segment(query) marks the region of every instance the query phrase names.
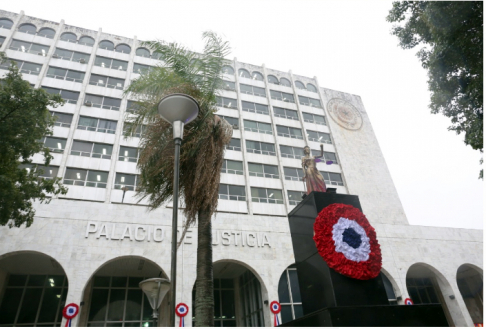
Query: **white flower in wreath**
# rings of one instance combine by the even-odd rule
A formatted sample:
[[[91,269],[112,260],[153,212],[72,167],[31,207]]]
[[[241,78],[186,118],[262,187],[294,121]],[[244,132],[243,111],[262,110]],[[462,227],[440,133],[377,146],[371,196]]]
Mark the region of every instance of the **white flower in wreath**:
[[[333,227],[332,234],[335,245],[335,251],[343,254],[348,259],[357,262],[367,261],[369,259],[370,251],[370,241],[364,229],[356,221],[341,217]]]

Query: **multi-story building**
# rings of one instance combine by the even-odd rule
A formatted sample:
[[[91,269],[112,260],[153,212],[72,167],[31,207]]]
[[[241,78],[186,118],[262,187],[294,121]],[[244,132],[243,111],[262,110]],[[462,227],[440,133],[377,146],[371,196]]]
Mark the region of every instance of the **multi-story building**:
[[[225,153],[220,186],[218,211],[213,220],[215,321],[218,326],[269,326],[273,323],[268,303],[278,299],[282,305],[281,321],[286,322],[303,314],[297,280],[287,215],[301,199],[303,190],[301,159],[306,144],[315,152],[324,144],[324,161],[317,164],[329,187],[337,188],[337,193],[358,195],[365,214],[376,230],[383,254],[383,276],[391,304],[402,304],[408,296],[416,303],[441,303],[450,324],[464,326],[482,322],[482,231],[409,225],[361,99],[357,96],[320,87],[317,79],[239,62],[235,58],[224,67],[225,88],[220,93],[218,114],[234,126],[233,138]],[[123,97],[123,89],[144,70],[159,63],[157,54],[142,47],[139,40],[81,28],[0,10],[0,50],[16,63],[31,86],[62,95],[67,104],[51,110],[57,121],[52,135],[45,138],[45,145],[52,149],[54,158],[44,176],[61,178],[70,191],[47,205],[37,204],[34,224],[28,228],[0,228],[0,325],[61,325],[61,307],[73,302],[81,305],[80,313],[72,322],[78,326],[151,326],[151,308],[137,284],[145,278],[170,276],[170,256],[171,204],[149,212],[145,202],[136,200],[138,144],[143,128],[129,139],[123,137],[124,119],[135,109],[132,101]],[[192,299],[196,273],[196,228],[188,232],[178,252],[177,302],[189,304],[188,320],[193,316]],[[165,299],[160,310],[160,325],[167,324],[169,310]],[[0,74],[5,74],[8,64],[2,64]],[[34,162],[42,163],[42,156],[34,156]]]

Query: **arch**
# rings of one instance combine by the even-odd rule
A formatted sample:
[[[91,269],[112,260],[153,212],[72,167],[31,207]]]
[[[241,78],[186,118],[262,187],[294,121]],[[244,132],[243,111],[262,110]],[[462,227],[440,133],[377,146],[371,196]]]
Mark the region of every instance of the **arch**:
[[[7,18],[0,18],[0,28],[8,29],[9,30],[11,29],[13,25],[13,21]]]
[[[108,40],[101,40],[99,44],[99,48],[113,51],[114,49],[114,43]]]
[[[272,75],[268,75],[267,78],[268,82],[274,84],[278,85],[280,84],[278,78]]]
[[[154,51],[151,56],[152,59],[160,59],[162,55],[160,52]]]
[[[282,77],[280,80],[280,84],[284,86],[291,87],[291,85],[290,80],[287,79]]]
[[[129,54],[131,51],[131,47],[129,45],[125,44],[119,44],[115,47],[115,51],[117,52]]]
[[[4,291],[0,305],[0,324],[4,326],[61,326],[61,313],[65,303],[68,290],[68,279],[64,268],[51,256],[41,252],[30,250],[23,250],[8,253],[0,256],[0,291]]]
[[[253,71],[252,74],[252,79],[254,80],[263,81],[264,79],[263,75],[259,72],[257,71]]]
[[[280,277],[278,285],[278,293],[279,301],[281,305],[281,315],[282,323],[288,322],[303,316],[302,299],[301,299],[299,283],[298,282],[297,271],[294,265],[291,265],[285,269]]]
[[[239,76],[242,77],[246,78],[251,79],[251,76],[249,72],[245,69],[239,69],[238,72]]]
[[[150,51],[147,49],[143,47],[138,47],[140,48],[137,48],[136,52],[136,56],[144,57],[149,58],[150,58]]]
[[[77,41],[77,35],[73,33],[69,32],[65,32],[60,36],[60,40],[69,42],[76,43]]]
[[[41,28],[37,33],[38,36],[40,36],[48,38],[53,39],[55,35],[55,30],[50,28]]]
[[[92,273],[87,281],[83,290],[83,298],[85,305],[80,310],[78,326],[104,326],[106,323],[137,326],[145,325],[152,320],[152,310],[145,296],[137,284],[147,278],[158,277],[167,278],[166,272],[157,264],[153,261],[145,257],[136,255],[124,255],[106,261],[102,264]],[[165,314],[167,311],[167,302],[162,302],[159,312]],[[125,305],[131,309],[130,313],[123,313]],[[112,308],[111,315],[106,313],[106,308]],[[167,317],[164,315],[161,320],[166,321]],[[165,323],[158,323],[163,326]]]
[[[443,274],[431,265],[424,263],[415,263],[409,267],[406,276],[406,285],[408,293],[414,304],[422,304],[439,303],[441,304],[447,319],[450,325],[461,326],[466,326],[466,322],[463,316],[456,298],[455,298],[453,289]],[[454,313],[454,318],[450,315]]]
[[[230,75],[234,75],[234,71],[233,67],[232,67],[228,65],[224,65],[222,68],[222,73]]]
[[[89,46],[93,46],[95,42],[94,38],[93,38],[89,36],[81,36],[79,39],[78,44],[81,44]]]
[[[457,285],[470,316],[474,324],[483,323],[483,270],[475,265],[465,263],[459,267],[456,274],[456,279]]]
[[[21,32],[31,34],[36,34],[37,29],[35,25],[29,23],[25,23],[25,24],[20,25],[18,29]]]
[[[394,305],[397,304],[399,299],[401,299],[401,293],[398,285],[394,279],[391,275],[386,269],[382,268],[381,271],[382,278],[385,286],[389,303]]]
[[[306,87],[305,86],[301,81],[297,80],[296,79],[295,83],[296,88],[303,90],[306,90]]]
[[[311,92],[317,93],[317,88],[312,84],[309,83],[306,85],[306,89]]]

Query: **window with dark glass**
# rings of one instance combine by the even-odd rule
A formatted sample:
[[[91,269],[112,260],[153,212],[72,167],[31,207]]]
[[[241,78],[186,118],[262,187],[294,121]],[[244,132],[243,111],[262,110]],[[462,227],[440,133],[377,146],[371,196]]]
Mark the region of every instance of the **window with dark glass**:
[[[384,285],[388,300],[390,305],[397,305],[397,298],[392,284],[386,275],[382,272],[380,272],[380,275],[382,279]]]
[[[120,44],[115,47],[115,52],[123,53],[128,54],[131,52],[131,47],[125,44]]]
[[[55,35],[55,31],[53,29],[49,28],[41,28],[37,33],[38,36],[45,37],[51,39],[53,39]]]
[[[93,46],[95,42],[95,40],[91,37],[87,36],[83,36],[78,40],[78,44],[80,44],[88,46]]]
[[[136,50],[136,56],[144,57],[146,58],[150,58],[150,51],[148,49],[141,47]]]
[[[56,178],[58,173],[59,167],[57,166],[47,166],[37,165],[37,167],[36,172],[37,172],[39,177],[45,178],[49,179]]]
[[[68,103],[72,104],[76,104],[78,100],[79,96],[80,93],[78,92],[71,91],[48,87],[42,86],[41,88],[45,90],[47,92],[51,94],[60,94],[61,97]]]
[[[105,76],[95,74],[91,74],[89,82],[90,85],[100,86],[109,88],[114,89],[123,89],[125,81],[126,80],[107,76]]]
[[[278,78],[272,75],[268,75],[267,78],[268,82],[274,84],[278,85],[280,84]]]
[[[280,81],[280,85],[286,86],[287,87],[291,87],[291,83],[288,79],[284,78],[281,78]]]
[[[302,200],[302,198],[303,192],[299,191],[291,191],[289,190],[287,191],[289,203],[291,205],[295,205],[299,204]]]
[[[406,277],[406,284],[409,295],[412,300],[414,304],[423,304],[440,303],[438,296],[431,278],[427,277],[420,277],[414,278]]]
[[[234,82],[223,80],[223,86],[222,88],[226,90],[235,91],[236,91],[236,87]]]
[[[324,116],[308,113],[303,112],[303,117],[305,122],[313,123],[322,125],[326,125],[326,121]]]
[[[332,164],[337,164],[338,162],[335,153],[331,152],[324,152],[324,160],[327,162],[332,162]],[[321,155],[321,151],[319,150],[311,150],[312,155],[316,157]]]
[[[304,84],[300,81],[296,80],[298,81],[295,81],[295,84],[296,88],[303,90],[306,90],[306,88]]]
[[[307,131],[308,140],[323,143],[332,144],[330,136],[330,134],[326,133],[308,130]]]
[[[67,168],[64,178],[63,183],[67,185],[85,186],[89,187],[106,188],[106,185],[108,176],[108,172],[102,171],[90,170],[71,168]]]
[[[234,109],[237,109],[237,103],[236,99],[229,98],[223,97],[217,97],[217,106]]]
[[[278,91],[270,90],[272,100],[273,99],[278,100],[286,102],[295,103],[295,100],[293,95],[288,93]]]
[[[114,69],[122,71],[126,71],[127,70],[128,62],[114,59],[100,56],[96,56],[94,65],[97,66],[107,68]]]
[[[6,39],[6,37],[2,36],[0,36],[0,47],[1,47]]]
[[[266,97],[266,95],[265,88],[258,87],[244,84],[240,84],[240,92],[257,96]]]
[[[275,156],[276,155],[275,151],[275,147],[274,144],[261,142],[257,141],[246,140],[246,148],[247,152],[251,153],[267,155]]]
[[[114,187],[114,189],[125,189],[130,191],[134,191],[136,189],[137,183],[137,175],[131,174],[120,173],[116,173]]]
[[[115,134],[117,123],[116,121],[102,119],[80,116],[78,124],[77,129],[92,131],[95,131],[103,133]]]
[[[262,81],[264,80],[263,75],[259,72],[256,71],[252,72],[252,79],[255,80]]]
[[[304,156],[303,149],[304,148],[299,148],[290,146],[280,145],[280,149],[282,157],[292,158],[296,159],[300,159]]]
[[[21,24],[23,25],[19,26],[18,31],[21,32],[29,34],[34,34],[35,36],[37,28],[32,24]]]
[[[78,52],[74,52],[72,51],[59,48],[56,48],[56,49],[52,57],[54,58],[72,61],[76,62],[80,62],[82,64],[87,64],[89,60],[90,55],[88,54]]]
[[[260,122],[248,120],[244,120],[244,130],[247,131],[257,132],[260,133],[273,135],[271,124],[267,123]]]
[[[46,57],[49,49],[49,46],[42,45],[23,41],[17,40],[13,40],[10,46],[10,49],[18,51],[30,53]]]
[[[234,174],[239,175],[243,175],[243,163],[240,161],[228,160],[224,159],[222,164],[221,173]]]
[[[239,72],[239,76],[245,78],[251,79],[251,75],[250,74],[247,70],[243,69],[239,69],[238,72]]]
[[[106,159],[111,159],[113,149],[113,145],[81,141],[76,141],[76,139],[73,143],[70,154],[73,155],[88,157]]]
[[[73,33],[72,33],[66,32],[68,33],[63,33],[60,38],[60,40],[69,42],[76,43],[77,41],[77,36]]]
[[[326,185],[333,185],[340,186],[344,186],[341,175],[342,174],[329,172],[321,171],[320,172],[323,177],[325,181]]]
[[[102,49],[113,51],[114,50],[114,46],[113,42],[106,40],[102,40],[99,44],[99,48]]]
[[[46,76],[48,77],[62,80],[71,81],[82,83],[83,79],[84,79],[85,73],[80,71],[69,70],[50,66],[47,72]]]
[[[322,108],[320,101],[320,100],[307,97],[299,95],[299,103],[302,105],[310,106],[313,107]]]
[[[120,146],[119,158],[117,159],[120,161],[128,162],[132,162],[136,163],[138,161],[139,155],[139,149],[137,148],[130,147]]]
[[[245,327],[264,327],[263,305],[263,301],[260,282],[251,271],[247,270],[239,277],[239,290],[242,314],[241,315],[243,322],[240,326]]]
[[[297,111],[283,108],[273,106],[274,116],[279,117],[285,118],[298,121],[299,119]]]
[[[49,148],[51,152],[56,153],[63,153],[64,150],[66,145],[66,139],[53,137],[45,137],[42,139],[42,143],[43,141],[45,147]]]
[[[260,114],[269,115],[269,113],[268,106],[263,104],[254,103],[252,102],[242,101],[242,110],[248,112],[256,113]]]
[[[56,126],[63,127],[70,127],[72,121],[73,115],[71,114],[56,112],[50,112],[55,118],[56,121],[54,125]]]
[[[85,107],[86,106],[95,107],[110,110],[120,111],[121,102],[121,99],[119,99],[103,96],[88,94],[86,94],[84,102]]]
[[[234,69],[230,66],[226,65],[222,67],[222,73],[230,75],[234,75]]]
[[[306,89],[311,92],[317,93],[317,88],[312,84],[309,83],[305,86],[307,87]]]
[[[241,141],[240,139],[232,138],[230,141],[229,145],[227,146],[226,147],[227,150],[241,151]]]
[[[123,128],[124,132],[124,136],[126,133],[130,137],[136,137],[140,138],[143,133],[144,133],[147,128],[145,125],[141,125],[137,126],[135,131],[129,134],[128,134],[128,130],[129,126],[125,124]]]
[[[279,136],[297,139],[303,139],[302,130],[298,128],[289,127],[285,126],[278,125],[276,126],[277,130],[277,135]]]
[[[127,100],[127,107],[126,112],[131,113],[136,113],[139,109],[139,107],[138,102],[134,101]]]
[[[277,189],[271,189],[263,188],[251,187],[251,190],[252,202],[262,203],[266,203],[283,204],[283,198],[282,191]]]
[[[13,25],[13,23],[10,19],[2,18],[0,20],[0,28],[6,29],[10,30]]]
[[[157,60],[161,58],[162,56],[162,54],[156,51],[154,51],[151,56],[152,59],[157,59]]]
[[[248,165],[249,175],[252,176],[270,178],[278,179],[279,178],[278,167],[274,165],[270,165],[255,163],[248,163]]]
[[[304,176],[304,174],[302,168],[296,168],[288,167],[284,167],[284,176],[286,180],[298,181],[302,181],[302,179]]]
[[[289,266],[280,277],[278,288],[278,293],[279,301],[281,305],[281,315],[282,323],[286,323],[295,319],[299,318],[303,316],[303,312],[302,301],[298,280],[297,271],[294,266]],[[288,191],[290,201],[290,195],[296,195],[300,198],[300,192]]]
[[[12,59],[8,59],[1,64],[0,63],[0,68],[3,68],[8,69],[12,63],[12,62],[18,67],[20,72],[22,73],[34,75],[39,75],[42,66],[43,65],[34,63],[17,60]]]
[[[219,199],[227,200],[240,201],[246,201],[246,197],[245,186],[232,185],[224,184],[220,184],[219,189]]]
[[[138,63],[134,63],[133,70],[134,73],[142,74],[142,73],[150,71],[152,68],[151,66],[147,65],[140,64]]]
[[[239,126],[239,122],[238,118],[231,117],[225,116],[219,116],[222,118],[226,120],[229,124],[233,126],[233,128],[234,130],[236,126],[236,130]]]

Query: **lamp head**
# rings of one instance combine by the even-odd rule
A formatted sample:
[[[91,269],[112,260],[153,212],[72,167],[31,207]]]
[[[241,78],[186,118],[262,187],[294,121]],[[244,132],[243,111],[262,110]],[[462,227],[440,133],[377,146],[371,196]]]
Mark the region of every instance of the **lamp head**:
[[[154,310],[158,309],[163,299],[170,288],[170,282],[168,279],[158,278],[152,278],[143,281],[139,283],[139,286],[146,295],[149,301],[151,306]]]
[[[175,122],[180,121],[185,124],[193,121],[197,117],[199,110],[199,106],[196,100],[190,96],[185,94],[179,93],[175,93],[165,97],[159,102],[158,107],[158,112],[163,119],[172,124]]]

